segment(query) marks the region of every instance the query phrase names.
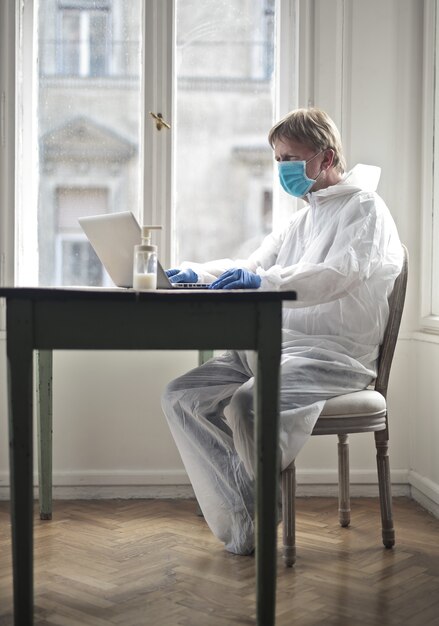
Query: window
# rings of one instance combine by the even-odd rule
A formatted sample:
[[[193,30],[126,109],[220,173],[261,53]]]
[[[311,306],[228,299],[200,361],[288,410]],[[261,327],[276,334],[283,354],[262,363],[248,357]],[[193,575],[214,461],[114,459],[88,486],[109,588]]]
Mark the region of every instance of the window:
[[[40,25],[38,42],[40,63],[39,71],[41,76],[52,77],[57,76],[66,79],[106,79],[139,76],[140,67],[136,57],[138,53],[141,6],[141,0],[134,0],[131,4],[125,3],[125,9],[121,0],[44,0],[38,4],[39,21]]]
[[[274,0],[256,0],[252,4],[233,1],[216,2],[208,0],[202,6],[194,0],[176,0],[176,38],[177,70],[180,82],[187,80],[271,80],[273,72],[274,44],[274,26],[275,4]]]
[[[109,280],[88,244],[78,223],[78,217],[130,209],[138,216],[140,203],[140,166],[139,150],[141,130],[140,106],[141,92],[140,76],[141,16],[141,2],[113,2],[98,0],[39,0],[37,21],[39,46],[42,53],[54,30],[58,33],[55,45],[58,73],[51,75],[40,66],[35,123],[38,140],[38,204],[37,208],[38,238],[38,283],[44,285],[108,284]],[[124,34],[125,56],[130,58],[124,66],[132,70],[113,76],[111,83],[95,78],[104,77],[109,69],[110,36],[116,16],[110,8],[119,8],[116,29]],[[66,81],[66,75],[94,78],[88,82]]]
[[[16,284],[65,285],[74,283],[105,284],[107,280],[76,223],[79,215],[132,210],[142,223],[160,223],[165,227],[158,246],[163,263],[249,254],[271,228],[273,216],[273,159],[265,137],[274,119],[296,104],[292,82],[294,58],[290,35],[296,28],[295,0],[206,0],[202,3],[195,0],[35,0],[20,0],[18,54],[17,126],[20,130],[17,157],[18,193],[16,219]],[[158,130],[150,112],[162,114],[172,129]],[[288,50],[283,57],[275,52],[275,44]],[[284,105],[276,107],[276,93]],[[278,67],[286,77],[279,80]],[[35,46],[27,45],[33,36]]]
[[[92,6],[82,5],[76,8],[74,3],[67,3],[61,2],[58,9],[59,13],[58,20],[58,37],[55,45],[58,73],[66,75],[93,76],[101,76],[106,74],[108,70],[110,47],[110,22],[109,8],[106,4],[102,6],[93,6],[97,3],[88,3]]]
[[[89,285],[93,286],[110,285],[111,282],[97,256],[83,233],[78,227],[78,218],[86,215],[107,213],[109,208],[109,190],[105,188],[98,188],[72,187],[64,188],[60,187],[56,191],[56,214],[55,245],[56,252],[55,261],[51,268],[56,272],[54,282],[58,285]],[[40,267],[44,262],[49,263],[40,252]]]
[[[175,215],[177,260],[201,261],[216,258],[242,258],[255,249],[271,228],[272,213],[266,202],[272,187],[272,154],[266,138],[274,117],[273,84],[274,27],[273,20],[274,3],[260,0],[251,3],[211,0],[176,0],[176,70],[175,104],[177,133],[175,142],[176,184]]]

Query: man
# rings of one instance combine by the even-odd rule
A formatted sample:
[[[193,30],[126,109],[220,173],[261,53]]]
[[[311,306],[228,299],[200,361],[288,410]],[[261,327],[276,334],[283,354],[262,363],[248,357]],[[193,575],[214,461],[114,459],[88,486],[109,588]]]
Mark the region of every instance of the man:
[[[268,290],[296,290],[299,300],[284,305],[281,368],[280,419],[280,446],[283,469],[293,460],[309,436],[327,398],[365,388],[375,376],[378,351],[388,317],[388,297],[402,265],[402,250],[394,222],[385,204],[375,191],[379,176],[379,168],[359,165],[346,175],[339,131],[326,113],[318,109],[300,109],[290,113],[270,130],[269,138],[278,166],[281,185],[291,195],[306,199],[308,204],[293,215],[288,227],[278,233],[272,233],[247,260],[221,260],[201,265],[186,263],[168,273],[174,282],[187,279],[211,283],[211,288],[258,288]],[[253,445],[253,397],[254,371],[251,352],[229,351],[169,383],[163,398],[163,408],[205,518],[211,529],[230,552],[248,554],[254,550]]]

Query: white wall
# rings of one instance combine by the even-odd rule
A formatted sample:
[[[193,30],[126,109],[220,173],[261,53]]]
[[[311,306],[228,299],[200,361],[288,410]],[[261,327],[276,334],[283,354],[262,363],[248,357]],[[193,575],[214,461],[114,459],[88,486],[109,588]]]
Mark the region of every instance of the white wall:
[[[341,129],[349,168],[359,162],[379,165],[382,169],[379,191],[386,201],[393,215],[401,237],[411,252],[411,277],[416,276],[418,265],[418,241],[420,214],[419,191],[409,173],[414,166],[415,176],[419,176],[420,135],[419,102],[422,72],[422,3],[415,0],[380,0],[343,2],[318,0],[314,5],[315,27],[308,35],[314,53],[306,69],[313,80],[302,83],[301,105],[314,104],[328,110]],[[389,391],[392,478],[395,484],[408,482],[410,462],[408,401],[412,345],[411,331],[417,325],[417,281],[411,278],[402,327],[394,362]],[[315,437],[311,439],[298,458],[299,478],[307,482],[335,482],[337,465],[336,440]],[[373,436],[351,435],[351,480],[360,484],[376,481]]]
[[[391,209],[403,240],[410,251],[410,274],[406,308],[394,362],[389,391],[392,478],[400,493],[412,493],[430,507],[439,506],[439,462],[436,452],[439,448],[439,388],[435,379],[439,364],[439,344],[425,335],[418,335],[419,234],[421,217],[420,194],[422,40],[423,2],[416,0],[350,0],[317,0],[314,5],[314,27],[303,33],[299,49],[313,51],[303,57],[309,80],[301,80],[300,104],[312,103],[327,109],[341,127],[348,161],[351,166],[357,162],[377,164],[383,168],[379,191]],[[124,494],[134,493],[136,485],[174,485],[188,483],[160,409],[159,395],[167,381],[196,364],[197,353],[127,353],[89,354],[72,352],[57,354],[55,358],[54,409],[54,480],[57,485],[129,485]],[[307,492],[312,493],[311,484],[333,484],[336,479],[336,443],[333,438],[315,437],[310,440],[298,459],[299,480]],[[353,482],[362,485],[376,482],[373,437],[368,435],[351,436]],[[0,443],[0,486],[7,483],[7,450],[3,439]],[[4,341],[0,341],[0,386],[4,388]],[[0,408],[1,432],[5,432],[5,402],[2,394]],[[138,493],[158,493],[155,489],[137,488]],[[303,9],[314,4],[309,0],[301,0]],[[107,493],[121,493],[115,487]]]
[[[192,491],[188,488],[175,488],[175,485],[188,485],[188,480],[173,442],[160,407],[160,395],[167,382],[196,365],[199,355],[195,352],[95,352],[61,351],[54,353],[53,432],[53,452],[54,484],[64,486],[81,486],[83,496],[88,493],[84,486],[93,486],[92,493],[98,492],[97,486],[107,486],[102,492],[108,493],[108,486],[116,486],[110,493],[123,496],[151,494],[156,495],[186,495]],[[0,441],[0,489],[8,483],[7,441],[3,437]],[[3,337],[0,341],[0,386],[4,389],[6,371],[5,342]],[[5,394],[1,394],[0,408],[1,432],[6,433],[6,409]],[[146,491],[141,486],[155,485]],[[65,489],[61,492],[68,495],[69,491]]]
[[[412,362],[410,389],[410,401],[406,409],[408,413],[409,430],[410,464],[409,480],[412,487],[412,494],[421,503],[439,516],[439,389],[438,383],[439,361],[439,337],[425,334],[415,334],[411,356]]]

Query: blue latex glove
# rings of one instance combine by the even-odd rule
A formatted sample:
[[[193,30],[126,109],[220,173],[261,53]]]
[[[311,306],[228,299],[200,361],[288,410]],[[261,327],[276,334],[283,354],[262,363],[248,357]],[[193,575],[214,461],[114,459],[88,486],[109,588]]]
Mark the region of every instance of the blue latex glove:
[[[225,272],[217,278],[214,282],[209,285],[209,289],[255,289],[259,288],[261,284],[261,280],[260,276],[248,270],[244,269],[234,268]]]
[[[169,269],[165,271],[171,282],[172,283],[196,283],[198,280],[198,276],[193,270],[189,269],[182,270],[176,269]]]

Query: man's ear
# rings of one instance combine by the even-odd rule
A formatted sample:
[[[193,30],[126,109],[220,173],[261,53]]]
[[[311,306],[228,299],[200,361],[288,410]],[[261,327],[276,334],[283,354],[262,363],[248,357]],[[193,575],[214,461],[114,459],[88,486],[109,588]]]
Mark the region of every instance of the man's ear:
[[[334,162],[335,152],[333,149],[329,148],[324,151],[324,158],[322,162],[322,168],[326,169],[330,169],[333,165]]]

